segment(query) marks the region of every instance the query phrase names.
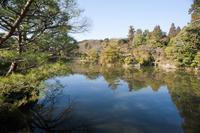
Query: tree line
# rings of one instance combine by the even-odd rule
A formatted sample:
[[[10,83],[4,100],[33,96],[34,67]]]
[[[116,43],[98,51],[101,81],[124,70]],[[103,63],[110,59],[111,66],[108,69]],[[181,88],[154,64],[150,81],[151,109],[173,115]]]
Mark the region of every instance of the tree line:
[[[104,65],[109,64],[121,63],[122,64],[130,65],[134,64],[139,65],[168,65],[172,67],[193,67],[200,68],[200,0],[194,0],[189,11],[191,15],[191,22],[187,25],[181,29],[180,27],[172,23],[168,33],[162,31],[161,27],[158,24],[152,31],[146,30],[142,31],[141,29],[135,29],[131,25],[128,32],[128,38],[119,40],[117,42],[109,39],[102,40],[102,44],[103,46],[102,50],[94,51],[96,50],[92,49],[90,51],[83,54],[82,59],[83,61],[92,60],[92,62],[97,62]]]

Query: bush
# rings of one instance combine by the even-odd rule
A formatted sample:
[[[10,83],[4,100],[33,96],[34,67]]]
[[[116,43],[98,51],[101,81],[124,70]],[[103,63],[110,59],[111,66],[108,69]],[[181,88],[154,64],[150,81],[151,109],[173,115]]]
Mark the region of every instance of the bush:
[[[100,59],[100,63],[103,64],[113,64],[118,62],[119,64],[120,58],[120,51],[117,45],[113,45],[106,47],[101,54]]]
[[[97,51],[93,49],[91,50],[89,50],[86,54],[82,55],[81,59],[82,57],[81,61],[82,59],[82,63],[98,63],[99,57],[99,55]]]
[[[196,55],[193,61],[193,62],[192,66],[195,67],[200,67],[200,50]]]
[[[124,64],[128,65],[135,64],[136,64],[135,58],[131,56],[127,56],[129,57],[125,57],[124,62]]]
[[[139,49],[134,49],[133,52],[133,54],[137,63],[143,66],[152,65],[153,65],[154,61],[153,57],[151,53],[152,52],[146,49],[137,48]]]

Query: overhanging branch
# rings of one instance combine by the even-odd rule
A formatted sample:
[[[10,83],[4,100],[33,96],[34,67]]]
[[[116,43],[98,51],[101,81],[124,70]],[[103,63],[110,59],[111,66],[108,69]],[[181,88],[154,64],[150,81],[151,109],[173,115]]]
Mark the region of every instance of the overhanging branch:
[[[0,46],[4,44],[2,43],[4,43],[12,36],[15,31],[17,27],[19,27],[20,24],[23,19],[26,15],[26,14],[28,11],[31,5],[34,0],[28,0],[25,5],[23,9],[22,9],[20,14],[16,20],[15,21],[12,27],[8,33],[6,34],[1,38],[0,39]]]

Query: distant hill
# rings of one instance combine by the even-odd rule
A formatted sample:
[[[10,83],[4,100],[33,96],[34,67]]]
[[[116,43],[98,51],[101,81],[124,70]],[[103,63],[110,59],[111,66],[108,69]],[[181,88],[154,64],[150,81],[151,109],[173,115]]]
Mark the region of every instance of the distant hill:
[[[118,38],[120,39],[116,38],[113,38],[115,39],[111,39],[97,40],[85,40],[81,41],[78,43],[79,47],[79,52],[84,53],[90,50],[93,50],[100,51],[108,45],[110,44],[108,43],[118,43],[123,40],[127,40],[125,39]],[[123,43],[123,45],[128,45],[125,43]]]
[[[101,40],[86,40],[79,42],[78,46],[79,44],[79,51],[82,53],[84,53],[92,49],[94,49],[98,51],[100,51],[103,47],[103,41]]]

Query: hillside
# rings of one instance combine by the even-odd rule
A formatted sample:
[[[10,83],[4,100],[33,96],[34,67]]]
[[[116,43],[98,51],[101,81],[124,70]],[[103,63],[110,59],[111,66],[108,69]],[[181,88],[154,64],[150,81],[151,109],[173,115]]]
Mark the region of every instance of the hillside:
[[[99,51],[100,50],[103,48],[102,40],[86,40],[79,42],[78,46],[79,44],[79,51],[82,53],[84,53],[92,49]]]

